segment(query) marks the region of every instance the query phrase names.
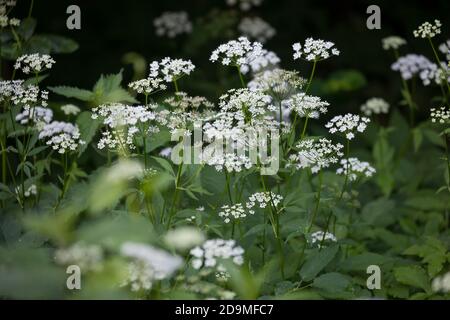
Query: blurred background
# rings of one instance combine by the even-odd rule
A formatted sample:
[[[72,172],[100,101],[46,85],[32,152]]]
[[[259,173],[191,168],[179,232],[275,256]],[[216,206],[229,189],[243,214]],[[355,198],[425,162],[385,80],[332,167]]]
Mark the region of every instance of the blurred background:
[[[379,96],[394,104],[401,99],[399,91],[400,81],[399,75],[389,69],[394,59],[391,53],[383,50],[381,46],[381,38],[391,35],[397,35],[407,39],[408,45],[402,48],[401,54],[418,52],[432,57],[427,43],[413,38],[411,31],[424,21],[440,19],[444,26],[444,35],[448,22],[449,0],[431,1],[381,1],[265,0],[259,5],[244,11],[237,6],[228,6],[225,0],[197,0],[175,1],[139,0],[129,1],[93,0],[87,1],[61,0],[35,0],[33,14],[38,19],[37,33],[53,33],[72,38],[81,46],[72,54],[56,56],[57,63],[52,71],[51,79],[46,80],[48,85],[64,84],[90,89],[101,73],[116,73],[123,67],[125,82],[140,76],[134,72],[132,66],[123,59],[130,52],[136,53],[145,58],[147,67],[149,62],[166,56],[190,58],[197,67],[194,75],[182,80],[182,89],[193,94],[200,94],[214,99],[231,87],[238,85],[238,80],[231,71],[209,61],[209,55],[219,44],[239,36],[238,26],[243,17],[260,17],[266,21],[276,30],[276,34],[263,45],[281,58],[281,67],[288,69],[295,68],[306,78],[309,74],[311,66],[303,62],[293,61],[291,44],[302,41],[309,36],[335,42],[341,52],[341,56],[319,63],[317,71],[317,79],[328,80],[325,84],[318,80],[312,89],[313,93],[320,94],[347,111],[356,110],[368,97]],[[166,11],[186,11],[193,25],[193,32],[172,39],[156,36],[153,20]],[[81,7],[81,30],[67,30],[66,25],[66,7],[75,3]],[[367,30],[366,23],[368,16],[366,10],[371,3],[381,7],[381,30]],[[27,16],[30,0],[18,0],[17,16]],[[428,88],[421,88],[415,99],[420,103],[422,95],[429,96]],[[127,62],[136,61],[136,55],[127,56]],[[447,39],[439,39],[441,43]]]

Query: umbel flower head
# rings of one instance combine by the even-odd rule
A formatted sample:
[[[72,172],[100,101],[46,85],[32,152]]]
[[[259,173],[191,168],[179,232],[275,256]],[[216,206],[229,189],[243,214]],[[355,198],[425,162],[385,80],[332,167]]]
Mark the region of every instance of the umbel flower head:
[[[43,107],[47,106],[48,95],[48,91],[40,90],[38,86],[32,85],[26,85],[23,80],[17,80],[11,81],[0,81],[0,101],[3,101],[9,98],[14,105],[20,105],[26,108],[30,108],[37,105]]]
[[[281,195],[273,193],[274,192],[258,192],[249,196],[246,206],[248,209],[252,209],[256,206],[262,209],[269,207],[272,205],[276,207],[283,201],[283,197]]]
[[[298,93],[283,101],[283,105],[292,111],[295,111],[300,117],[304,117],[318,119],[320,115],[326,113],[328,110],[329,103],[326,101],[322,101],[320,97],[313,96],[307,95],[303,93]]]
[[[241,33],[248,38],[253,39],[261,43],[265,43],[268,40],[272,38],[276,34],[276,30],[268,23],[259,17],[255,17],[251,18],[249,17],[245,17],[240,21],[238,28]]]
[[[280,58],[274,52],[266,50],[267,49],[262,49],[261,53],[257,56],[253,56],[253,53],[249,53],[247,56],[247,63],[240,66],[240,70],[244,75],[250,71],[253,73],[257,73],[265,70],[269,70],[277,67],[278,63],[280,62]]]
[[[324,126],[329,129],[329,132],[333,134],[336,133],[342,133],[346,139],[351,140],[354,138],[356,132],[360,132],[360,133],[364,132],[367,127],[367,125],[370,121],[370,119],[366,117],[362,117],[358,115],[351,114],[340,115],[334,117]]]
[[[419,76],[425,86],[429,85],[433,81],[437,84],[441,84],[441,81],[445,81],[445,74],[436,64],[431,62],[429,59],[422,55],[412,54],[408,54],[408,55],[400,57],[396,62],[392,64],[391,69],[395,71],[399,71],[401,75],[404,80],[408,80],[412,78],[416,75],[420,75]],[[448,68],[444,63],[441,67],[445,70]]]
[[[406,40],[400,37],[396,36],[390,36],[382,39],[382,46],[384,50],[389,50],[391,49],[396,50],[407,43]]]
[[[361,106],[360,110],[367,116],[371,116],[373,114],[380,114],[382,113],[387,114],[389,111],[389,105],[386,101],[381,98],[378,98],[374,97],[369,99],[362,105]]]
[[[444,106],[440,108],[431,108],[431,120],[433,123],[437,123],[442,124],[450,123],[450,110],[446,107]]]
[[[188,12],[182,11],[177,12],[165,12],[160,16],[153,21],[154,26],[156,29],[156,34],[159,36],[166,36],[170,38],[174,38],[178,35],[191,33],[192,29],[192,24],[189,20]]]
[[[442,53],[446,55],[446,60],[449,61],[450,61],[450,40],[447,40],[447,41],[439,45],[439,49]]]
[[[253,210],[246,211],[241,203],[237,203],[233,205],[225,205],[221,207],[221,210],[218,214],[224,221],[226,224],[230,222],[232,220],[230,219],[237,220],[244,218],[249,214],[254,214]]]
[[[342,144],[338,144],[334,145],[331,141],[325,138],[320,138],[319,140],[312,138],[308,138],[299,142],[296,146],[297,152],[289,157],[290,162],[288,166],[293,165],[298,169],[310,168],[312,173],[318,173],[321,169],[329,167],[330,165],[339,161],[339,158],[343,156],[342,150],[343,146]]]
[[[319,61],[327,59],[333,55],[337,56],[341,53],[337,48],[333,48],[335,44],[333,42],[321,40],[320,39],[316,40],[312,38],[307,38],[303,46],[299,43],[293,43],[292,47],[294,51],[294,55],[293,56],[294,60],[303,59],[309,61]]]
[[[45,125],[39,133],[39,139],[45,139],[47,140],[46,144],[52,147],[53,149],[58,151],[58,153],[63,154],[69,151],[74,151],[81,145],[85,143],[84,141],[80,139],[80,134],[78,126],[70,123],[64,122],[54,121],[50,123]]]
[[[215,62],[219,60],[223,65],[240,67],[244,65],[248,65],[252,61],[263,54],[262,44],[258,42],[251,42],[245,37],[240,37],[236,40],[232,40],[224,44],[222,44],[216,49],[212,53],[210,57],[210,61]]]
[[[178,59],[174,59],[167,57],[159,61],[153,61],[150,65],[150,78],[161,78],[167,82],[171,82],[176,81],[182,77],[189,74],[194,71],[195,65],[189,60]]]
[[[440,29],[442,25],[440,21],[440,20],[434,19],[434,24],[428,23],[430,22],[425,22],[418,27],[419,28],[413,31],[414,37],[419,38],[432,38],[441,33],[441,29]]]
[[[279,100],[283,100],[299,90],[305,85],[306,81],[300,77],[298,72],[294,71],[289,71],[277,68],[275,69],[267,70],[258,73],[254,75],[253,80],[248,83],[248,87],[252,90],[260,90],[269,95]]]
[[[159,91],[165,90],[168,86],[165,84],[163,79],[154,77],[154,78],[148,77],[150,78],[142,79],[129,83],[129,88],[135,91],[139,94],[151,95],[152,94]]]
[[[63,111],[65,115],[76,115],[81,111],[80,108],[75,105],[71,104],[68,104],[61,106],[61,110]]]
[[[21,55],[16,61],[14,67],[16,69],[20,69],[23,73],[27,74],[32,73],[39,73],[48,69],[51,69],[55,61],[51,56],[47,54],[43,54],[35,53],[36,54]]]
[[[15,120],[19,122],[19,123],[23,125],[27,124],[31,122],[35,124],[47,124],[51,122],[53,118],[53,112],[51,109],[42,107],[30,107],[26,106],[21,113],[17,114]]]
[[[260,6],[262,4],[263,0],[226,0],[227,5],[230,6],[238,5],[241,10],[243,11],[247,11],[254,7]]]
[[[336,242],[337,240],[336,236],[329,232],[317,231],[313,233],[312,232],[310,243],[313,245],[318,244],[319,249],[321,246],[322,241],[325,242]]]
[[[341,159],[340,163],[341,167],[337,169],[336,173],[339,175],[343,175],[348,176],[350,181],[355,181],[359,178],[365,177],[368,178],[372,177],[376,170],[367,162],[363,162],[356,158],[350,158],[348,159]]]
[[[78,265],[82,270],[89,271],[97,271],[102,268],[103,258],[103,252],[101,247],[97,245],[90,245],[79,242],[69,247],[65,248],[59,249],[55,252],[55,259],[57,263],[61,265],[66,266],[74,264]]]

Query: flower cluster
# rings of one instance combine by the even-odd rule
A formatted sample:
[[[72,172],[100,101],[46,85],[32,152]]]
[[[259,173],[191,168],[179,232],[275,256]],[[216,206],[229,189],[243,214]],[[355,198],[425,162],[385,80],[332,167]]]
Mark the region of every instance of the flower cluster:
[[[317,61],[324,60],[328,58],[332,55],[339,56],[340,52],[337,48],[333,48],[335,44],[333,42],[321,40],[320,39],[316,40],[312,38],[307,38],[303,46],[299,43],[294,43],[292,47],[294,51],[294,55],[293,56],[294,60],[300,59],[304,59],[308,61]]]
[[[135,136],[139,133],[144,134],[156,132],[159,130],[152,122],[157,120],[157,114],[148,106],[132,106],[120,104],[113,104],[111,105],[102,105],[92,109],[92,118],[94,119],[101,118],[105,126],[106,124],[106,131],[102,132],[103,136],[98,143],[98,148],[101,149],[107,147],[114,150],[118,146],[123,152],[126,146],[130,149],[135,149],[134,140]]]
[[[432,282],[432,290],[435,292],[449,293],[450,291],[450,272],[448,272],[443,275],[435,278],[434,278]]]
[[[214,269],[220,273],[226,273],[226,268],[217,260],[226,259],[230,259],[235,265],[242,265],[244,261],[243,257],[244,251],[242,247],[236,245],[235,240],[213,239],[212,240],[208,240],[201,246],[197,246],[190,251],[191,256],[193,256],[192,265],[194,269],[209,268]]]
[[[19,19],[15,18],[8,18],[8,17],[4,15],[0,15],[0,27],[3,28],[8,27],[6,26],[17,27],[19,26],[21,21]]]
[[[235,66],[240,67],[244,65],[248,65],[252,61],[263,54],[262,44],[258,42],[251,42],[245,37],[240,37],[236,40],[232,40],[224,44],[222,44],[216,49],[211,53],[210,59],[213,63],[219,60],[223,65],[230,66]]]
[[[168,82],[172,82],[176,81],[182,77],[189,74],[194,71],[195,65],[189,60],[178,59],[174,59],[167,57],[159,61],[153,61],[150,65],[150,78],[161,78]]]
[[[37,186],[34,184],[32,184],[24,191],[23,196],[27,198],[33,195],[37,195]],[[17,187],[16,188],[16,194],[20,194],[21,192],[21,187],[19,186]]]
[[[278,69],[267,70],[258,73],[254,75],[253,80],[248,83],[248,87],[252,90],[260,90],[275,97],[279,100],[286,98],[303,87],[305,83],[305,80],[299,76],[298,72],[293,71],[289,71],[276,68]]]
[[[30,121],[39,126],[42,126],[42,124],[47,124],[51,122],[53,118],[53,112],[51,109],[42,107],[30,107],[26,106],[21,113],[17,114],[15,120],[19,122],[19,123],[23,125],[28,124]]]
[[[333,134],[336,133],[341,133],[345,135],[346,139],[351,140],[354,138],[356,132],[360,132],[360,133],[364,132],[367,127],[367,125],[370,121],[370,119],[366,117],[362,117],[358,115],[350,114],[343,115],[339,115],[334,117],[324,126],[329,129],[329,132]]]
[[[230,6],[239,5],[239,8],[243,11],[247,11],[254,7],[260,6],[263,1],[264,0],[226,0],[227,5]]]
[[[23,73],[27,74],[32,73],[36,74],[41,72],[47,69],[51,69],[55,61],[50,55],[46,54],[42,54],[34,53],[36,54],[21,55],[16,61],[14,65],[14,69],[21,69]]]
[[[74,151],[81,145],[85,143],[84,141],[80,139],[80,134],[78,126],[70,123],[64,122],[54,121],[45,125],[39,133],[39,139],[45,139],[47,140],[46,144],[50,146],[59,153],[62,154],[68,151]]]
[[[156,30],[156,34],[159,36],[166,36],[170,38],[174,38],[178,35],[185,33],[191,33],[192,29],[192,24],[189,19],[187,12],[182,11],[178,12],[165,12],[158,18],[154,19],[153,23]]]
[[[450,40],[447,40],[447,41],[439,45],[439,49],[442,53],[446,55],[446,60],[449,61],[450,61]]]
[[[15,80],[11,81],[0,81],[0,101],[3,101],[9,98],[14,105],[21,105],[25,108],[28,107],[28,108],[34,105],[39,105],[43,107],[47,106],[48,95],[48,91],[40,90],[38,86],[32,85],[28,85],[24,84],[23,80]]]
[[[262,19],[258,17],[250,18],[245,16],[241,21],[238,27],[239,31],[245,36],[251,39],[253,39],[261,43],[265,43],[268,40],[272,38],[276,34],[276,30],[268,23]]]
[[[322,241],[329,241],[336,242],[337,240],[336,236],[329,232],[317,231],[311,234],[311,244],[313,245],[317,243],[319,243],[319,248],[321,245]]]
[[[412,78],[418,74],[424,85],[429,85],[433,79],[437,84],[441,83],[442,77],[442,70],[439,69],[437,65],[433,63],[423,55],[411,54],[407,55],[399,58],[396,62],[392,64],[391,69],[395,71],[399,71],[401,75],[404,80],[408,80]]]
[[[249,209],[253,208],[256,206],[262,209],[266,208],[268,205],[276,207],[283,201],[283,197],[281,195],[273,193],[274,192],[259,192],[252,194],[248,199],[246,206]]]
[[[241,203],[237,203],[233,205],[225,205],[221,207],[221,211],[218,213],[219,217],[223,218],[225,223],[230,223],[231,219],[236,220],[247,217],[247,213],[242,204]],[[254,211],[250,210],[248,213],[250,214],[254,214]]]
[[[155,77],[153,78],[148,78],[142,79],[129,83],[128,87],[140,94],[150,95],[158,91],[166,90],[167,86],[166,84],[165,84],[163,79]]]
[[[247,63],[240,65],[240,70],[244,75],[250,71],[256,73],[263,71],[267,69],[271,69],[276,67],[280,61],[280,59],[274,52],[266,50],[267,49],[262,49],[258,55],[255,55],[252,53],[247,54]]]
[[[164,251],[145,244],[130,242],[126,242],[121,247],[121,254],[124,256],[132,259],[132,261],[129,265],[129,273],[128,278],[123,285],[130,285],[132,291],[147,290],[151,289],[154,281],[162,280],[171,276],[175,271],[181,267],[182,263],[182,259],[178,256],[174,256]]]
[[[431,120],[433,123],[437,123],[444,124],[450,122],[450,111],[449,109],[445,107],[440,107],[442,108],[432,108],[430,109],[431,113]]]
[[[438,20],[434,20],[434,24],[428,23],[430,22],[425,22],[418,27],[419,28],[413,31],[414,37],[419,38],[432,38],[436,35],[441,33],[441,29],[440,28],[442,25],[440,21]]]
[[[307,95],[303,92],[291,96],[290,98],[283,101],[283,105],[292,111],[294,111],[301,117],[318,119],[320,115],[325,113],[328,111],[327,106],[329,106],[329,103],[325,101],[322,101],[320,97]]]
[[[343,175],[348,176],[349,181],[356,181],[360,177],[367,177],[367,178],[371,177],[375,174],[376,170],[367,162],[363,162],[356,158],[351,158],[347,159],[341,159],[340,163],[341,167],[337,169],[336,173],[339,175]]]
[[[62,106],[61,105],[61,109],[65,115],[76,115],[81,111],[79,107],[75,105],[71,104],[67,104]]]
[[[406,44],[407,43],[406,40],[400,37],[396,36],[390,36],[382,39],[382,46],[384,50],[389,50],[391,49],[395,50],[399,49],[399,47]]]
[[[198,229],[193,227],[185,226],[174,229],[168,231],[164,238],[165,243],[170,247],[183,251],[194,247],[201,244],[205,241],[205,237],[202,232]]]
[[[76,243],[68,248],[58,249],[55,253],[55,259],[58,264],[66,266],[74,264],[79,266],[82,272],[89,271],[97,271],[102,268],[103,256],[103,252],[101,247],[97,245],[89,245],[81,243]]]
[[[308,138],[301,141],[296,145],[297,153],[290,155],[289,159],[295,166],[298,169],[310,168],[312,173],[318,173],[321,169],[329,167],[330,165],[339,161],[339,158],[343,156],[342,150],[343,146],[342,144],[338,144],[334,145],[331,141],[325,138],[321,138],[318,140],[312,138]]]
[[[379,114],[383,113],[387,114],[389,111],[389,105],[384,99],[375,97],[369,99],[362,105],[360,109],[366,116],[370,116],[374,114]]]

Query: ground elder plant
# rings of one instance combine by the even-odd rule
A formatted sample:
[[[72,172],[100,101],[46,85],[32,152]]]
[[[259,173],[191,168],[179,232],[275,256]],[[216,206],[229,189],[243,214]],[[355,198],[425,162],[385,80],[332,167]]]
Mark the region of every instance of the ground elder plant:
[[[14,1],[0,1],[1,64],[0,99],[0,148],[1,156],[0,209],[0,298],[97,299],[109,298],[126,299],[449,299],[450,122],[449,49],[447,26],[438,20],[422,24],[409,34],[384,36],[377,44],[391,60],[383,71],[391,77],[398,100],[373,89],[361,100],[352,97],[353,78],[345,70],[331,77],[334,68],[341,69],[341,58],[352,48],[312,35],[303,39],[299,33],[295,43],[284,43],[290,56],[277,55],[277,48],[268,46],[280,33],[259,17],[244,16],[264,1],[223,1],[223,8],[242,18],[228,24],[224,42],[210,41],[210,50],[188,56],[178,49],[159,57],[146,52],[145,69],[130,76],[125,72],[101,75],[91,90],[62,84],[52,87],[52,73],[65,67],[59,54],[71,52],[71,40],[59,37],[52,50],[37,46],[30,18],[14,18]],[[206,19],[195,19],[181,9],[160,14],[153,21],[154,31],[161,44],[181,37],[194,47],[196,32],[207,32]],[[83,289],[73,290],[66,286],[68,267],[79,267]],[[368,266],[380,266],[381,286],[371,290],[367,284]],[[429,50],[422,52],[411,51],[415,41],[423,41]],[[75,83],[67,72],[67,85]]]

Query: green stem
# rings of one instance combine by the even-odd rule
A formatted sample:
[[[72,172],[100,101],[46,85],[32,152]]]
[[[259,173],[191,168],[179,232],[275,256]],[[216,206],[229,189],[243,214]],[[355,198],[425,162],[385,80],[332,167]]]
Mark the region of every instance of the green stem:
[[[442,71],[444,75],[444,79],[446,83],[448,91],[450,92],[450,85],[447,78],[448,78],[448,75],[446,69],[442,68],[441,61],[436,50],[432,41],[430,37],[428,37],[429,42],[433,51],[435,58],[438,64],[438,66]]]
[[[31,17],[34,5],[34,0],[31,0],[28,14],[28,18],[29,18]]]
[[[305,90],[305,96],[308,93],[310,86],[312,82],[313,77],[315,72],[317,61],[315,60],[313,64],[312,70],[308,81],[307,86]]]
[[[241,72],[240,67],[241,66],[236,66],[238,71],[239,76],[242,87],[245,88],[246,86],[245,81]]]
[[[227,192],[231,205],[233,205],[233,202],[231,190],[231,186],[229,174],[227,170],[225,169],[226,184]]]
[[[182,161],[178,168],[175,184],[175,190],[169,215],[169,217],[167,225],[167,229],[170,229],[171,223],[172,220],[176,210],[176,204],[178,199],[179,191],[179,187],[181,178],[181,174],[183,166],[183,162]]]
[[[309,226],[307,230],[308,234],[310,232],[317,216],[317,215],[320,205],[321,194],[323,178],[322,180],[322,170],[320,170],[319,173],[319,184],[318,188],[317,197],[316,203],[312,218]]]
[[[350,140],[347,139],[346,144],[346,157],[347,161],[346,166],[346,172],[344,184],[342,189],[338,200],[340,201],[342,198],[345,191],[347,187],[349,174],[350,169],[349,166],[349,158],[350,144]]]

